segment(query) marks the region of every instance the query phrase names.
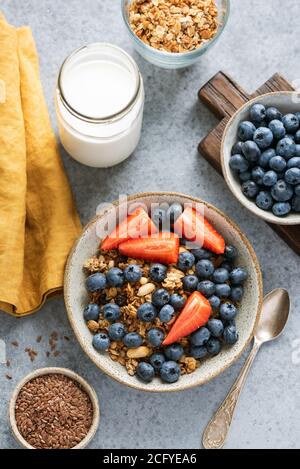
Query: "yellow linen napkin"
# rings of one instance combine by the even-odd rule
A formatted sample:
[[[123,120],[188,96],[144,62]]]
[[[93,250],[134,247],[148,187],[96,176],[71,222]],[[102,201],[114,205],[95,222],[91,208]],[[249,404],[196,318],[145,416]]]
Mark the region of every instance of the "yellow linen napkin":
[[[63,276],[66,258],[73,243],[80,233],[81,225],[74,205],[70,187],[57,148],[55,138],[51,126],[39,77],[38,57],[30,28],[16,29],[7,24],[0,12],[0,309],[17,316],[23,316],[37,311],[48,297],[60,291],[63,285]]]

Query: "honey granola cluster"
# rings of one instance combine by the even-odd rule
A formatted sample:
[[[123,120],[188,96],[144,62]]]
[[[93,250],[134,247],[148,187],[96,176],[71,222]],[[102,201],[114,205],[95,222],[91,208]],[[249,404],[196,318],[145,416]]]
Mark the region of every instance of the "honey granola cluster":
[[[218,11],[215,0],[133,0],[130,5],[129,10],[129,19],[132,30],[143,42],[152,47],[159,50],[175,53],[185,52],[194,50],[200,47],[206,42],[211,39],[216,35],[218,27]]]
[[[144,339],[144,344],[136,349],[128,349],[122,341],[118,342],[112,341],[108,352],[112,360],[116,361],[126,368],[129,375],[134,376],[140,360],[145,360],[153,354],[155,350],[146,340],[147,333],[151,328],[156,327],[161,329],[166,335],[171,328],[176,318],[167,324],[163,323],[157,317],[153,323],[145,323],[140,321],[137,317],[137,310],[144,302],[151,302],[152,292],[162,285],[152,281],[149,275],[150,264],[142,260],[124,258],[120,257],[117,251],[104,252],[100,251],[98,255],[90,259],[85,263],[84,268],[88,275],[92,274],[96,272],[107,273],[110,268],[117,267],[123,270],[130,264],[138,264],[141,268],[143,272],[143,276],[137,284],[133,285],[126,283],[121,288],[106,288],[103,292],[90,294],[90,301],[102,306],[109,302],[118,304],[121,308],[121,316],[120,321],[126,325],[127,332],[138,332]],[[167,289],[170,294],[177,293],[187,298],[187,293],[183,291],[182,279],[185,274],[180,270],[170,265],[166,279],[162,284],[163,287]],[[187,355],[189,347],[189,339],[185,338],[180,341],[182,347],[186,350],[186,354],[181,358],[179,363],[182,375],[193,373],[200,365],[199,361]],[[107,333],[110,322],[100,318],[99,321],[88,321],[87,325],[90,331],[94,334],[101,332]],[[181,251],[186,250],[181,247]],[[190,273],[194,273],[194,268]]]

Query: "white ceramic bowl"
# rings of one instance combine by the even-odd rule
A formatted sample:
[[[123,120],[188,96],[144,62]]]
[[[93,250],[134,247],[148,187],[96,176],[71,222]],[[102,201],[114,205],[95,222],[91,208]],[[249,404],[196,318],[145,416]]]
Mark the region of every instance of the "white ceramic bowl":
[[[176,193],[148,193],[136,195],[130,198],[130,202],[143,202],[148,206],[152,203],[167,203],[178,202],[182,204],[187,203],[203,203],[205,216],[225,238],[226,242],[234,244],[240,252],[239,264],[247,269],[249,273],[249,278],[246,285],[245,294],[237,321],[240,339],[236,345],[231,348],[226,348],[216,357],[210,358],[203,362],[200,368],[193,374],[182,376],[176,384],[165,384],[158,378],[149,384],[142,383],[137,377],[132,377],[128,375],[125,368],[110,359],[108,355],[99,353],[92,347],[92,335],[88,329],[83,318],[83,310],[88,298],[85,288],[85,276],[82,267],[85,261],[96,253],[99,246],[100,241],[96,234],[96,223],[105,223],[113,209],[108,210],[101,213],[87,225],[81,237],[76,243],[71,252],[68,261],[65,274],[65,283],[64,292],[67,311],[70,322],[76,336],[84,351],[101,370],[114,379],[124,384],[140,390],[158,392],[180,391],[204,384],[221,373],[234,363],[240,356],[253,337],[253,332],[261,311],[262,297],[262,278],[259,264],[253,249],[249,242],[236,225],[224,214],[214,207],[198,199]]]
[[[52,367],[48,368],[44,368],[33,371],[20,381],[14,390],[9,405],[9,420],[11,429],[14,437],[21,447],[25,449],[36,449],[28,443],[21,434],[17,426],[15,415],[15,409],[16,401],[20,392],[24,385],[35,378],[50,374],[61,374],[66,376],[81,385],[84,391],[86,392],[90,399],[93,407],[93,421],[90,429],[85,438],[77,445],[73,449],[83,449],[91,442],[99,426],[100,414],[100,409],[97,395],[93,388],[80,376],[71,370],[63,368]]]
[[[263,104],[267,107],[275,106],[283,113],[292,113],[300,111],[300,105],[299,96],[294,92],[280,92],[276,93],[271,93],[260,96],[251,100],[234,114],[228,123],[223,136],[221,150],[221,158],[223,173],[228,186],[231,191],[240,202],[244,206],[253,213],[259,217],[272,224],[285,225],[300,225],[300,214],[294,213],[290,214],[286,217],[277,217],[271,212],[262,210],[258,208],[254,201],[247,199],[242,192],[241,187],[241,183],[229,166],[229,162],[233,145],[237,142],[237,133],[239,124],[245,120],[249,120],[249,112],[252,105],[259,102]]]

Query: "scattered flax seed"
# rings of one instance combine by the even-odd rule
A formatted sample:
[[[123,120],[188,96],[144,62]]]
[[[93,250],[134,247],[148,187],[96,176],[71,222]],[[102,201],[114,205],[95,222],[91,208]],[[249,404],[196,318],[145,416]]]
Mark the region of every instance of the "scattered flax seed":
[[[36,339],[36,342],[39,343],[42,341],[42,336],[38,336]]]
[[[15,341],[11,342],[11,346],[12,345],[15,347],[19,347],[19,345],[18,341]]]
[[[70,338],[68,336],[64,336],[64,340],[69,341],[70,341]]]
[[[32,349],[27,347],[26,349],[25,347],[25,352],[27,353],[32,363],[34,361],[38,354],[35,350]]]
[[[93,416],[93,408],[90,398],[80,385],[70,378],[60,374],[49,374],[34,379],[25,384],[21,390],[16,401],[15,414],[17,427],[24,438],[32,447],[39,449],[66,449],[73,448],[81,442],[87,434],[92,424]]]
[[[7,360],[6,363],[6,367],[8,367],[8,369],[11,365],[11,364],[10,360]]]
[[[191,51],[200,47],[206,42],[211,39],[216,35],[218,28],[218,9],[215,0],[132,0],[129,9],[129,19],[132,30],[144,43],[156,49],[173,53],[177,53]],[[92,266],[91,262],[87,265]]]
[[[46,357],[49,358],[50,356],[50,352],[48,350],[46,353]]]
[[[11,380],[12,380],[12,376],[8,374],[6,374],[6,379]]]
[[[54,357],[58,357],[60,355],[60,351],[55,351],[53,354]]]

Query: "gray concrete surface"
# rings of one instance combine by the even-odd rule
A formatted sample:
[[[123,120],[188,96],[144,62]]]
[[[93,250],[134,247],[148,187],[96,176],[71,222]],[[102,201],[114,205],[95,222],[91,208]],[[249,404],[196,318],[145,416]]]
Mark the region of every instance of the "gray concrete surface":
[[[299,58],[299,20],[300,6],[298,0],[266,0],[232,1],[232,12],[227,29],[217,46],[193,68],[180,71],[166,71],[155,68],[138,57],[133,50],[122,23],[119,1],[103,0],[2,0],[0,8],[10,22],[16,25],[31,25],[40,55],[42,81],[53,120],[55,126],[53,92],[59,65],[70,52],[83,44],[95,41],[107,41],[121,46],[134,55],[141,69],[146,84],[146,103],[143,133],[139,148],[129,160],[114,169],[96,170],[81,166],[64,154],[63,158],[75,195],[82,221],[87,222],[93,215],[99,202],[114,200],[119,193],[131,193],[148,190],[177,190],[204,198],[229,214],[241,227],[253,243],[262,265],[266,292],[275,287],[287,287],[292,296],[292,315],[285,334],[277,343],[266,347],[261,351],[243,394],[227,445],[228,448],[297,448],[300,444],[300,393],[299,378],[300,374],[299,333],[300,307],[299,258],[261,221],[242,208],[227,189],[222,179],[196,152],[197,143],[216,123],[215,119],[197,100],[197,92],[200,86],[220,69],[227,71],[248,90],[253,90],[278,70],[290,80],[300,79]],[[59,299],[50,302],[35,316],[19,321],[0,313],[0,338],[7,343],[7,358],[11,360],[12,381],[5,380],[6,368],[0,364],[0,448],[16,448],[6,420],[9,396],[18,380],[35,368],[52,365],[70,367],[85,377],[96,387],[101,403],[102,413],[101,426],[90,448],[198,448],[204,427],[224,397],[237,374],[242,362],[238,363],[217,379],[201,388],[175,395],[148,395],[123,387],[102,374],[83,353],[72,334],[66,315],[63,300]],[[46,359],[47,341],[50,333],[55,330],[72,338],[69,342],[60,338],[58,345],[62,355]],[[35,362],[31,363],[24,351],[26,345],[40,352]],[[40,344],[34,343],[38,334],[44,337]],[[21,342],[18,349],[10,344],[14,340]]]

